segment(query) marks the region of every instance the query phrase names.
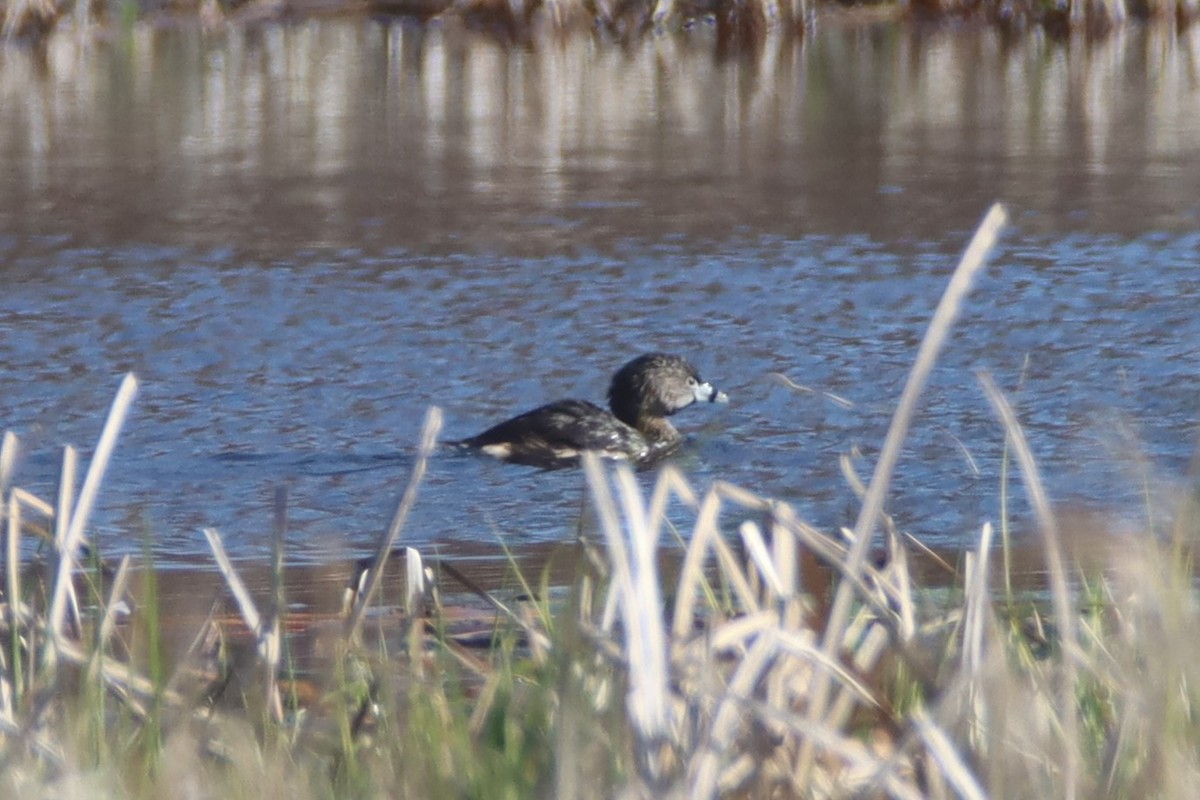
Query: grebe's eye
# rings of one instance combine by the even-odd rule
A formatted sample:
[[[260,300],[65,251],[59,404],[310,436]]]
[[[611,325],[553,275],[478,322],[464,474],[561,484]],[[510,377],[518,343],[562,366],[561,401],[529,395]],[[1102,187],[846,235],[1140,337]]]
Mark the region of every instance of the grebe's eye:
[[[687,385],[690,387],[695,387],[698,383],[696,378],[693,376],[689,376],[687,379]]]

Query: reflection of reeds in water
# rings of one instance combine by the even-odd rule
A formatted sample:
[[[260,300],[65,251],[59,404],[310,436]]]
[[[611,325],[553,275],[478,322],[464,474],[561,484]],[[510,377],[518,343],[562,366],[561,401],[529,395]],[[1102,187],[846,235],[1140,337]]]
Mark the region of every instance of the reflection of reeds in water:
[[[600,539],[576,545],[583,554],[564,587],[522,578],[508,595],[410,550],[403,556],[406,587],[397,608],[372,602],[396,577],[388,566],[438,430],[438,413],[428,416],[411,479],[393,522],[344,603],[296,612],[283,589],[284,497],[277,498],[277,562],[250,586],[268,585],[266,610],[223,555],[218,533],[208,534],[237,612],[200,609],[186,645],[168,649],[166,630],[185,626],[160,614],[166,573],[76,569],[89,511],[136,382],[126,379],[76,500],[73,451],[67,450],[58,505],[45,504],[12,486],[16,439],[6,435],[0,455],[6,539],[0,638],[0,790],[6,796],[96,797],[97,784],[121,796],[258,797],[266,785],[282,796],[829,797],[1193,797],[1200,778],[1200,647],[1190,551],[1197,520],[1184,505],[1169,537],[1113,537],[1094,519],[1059,519],[1046,497],[1014,410],[989,379],[983,384],[1009,439],[1037,520],[1048,592],[1025,600],[991,595],[992,526],[962,558],[959,585],[933,591],[920,583],[909,544],[882,510],[892,468],[930,368],[1004,215],[994,209],[959,267],[931,324],[870,482],[862,487],[863,511],[854,530],[833,534],[808,525],[786,505],[719,481],[701,494],[675,468],[665,467],[646,497],[630,469],[584,460]],[[20,569],[22,535],[51,539],[58,564],[49,570]],[[674,502],[693,510],[692,529],[672,542],[666,510]],[[882,527],[886,558],[867,557]],[[452,576],[468,599],[448,602]],[[667,579],[661,554],[680,552]],[[1068,567],[1069,551],[1093,551]]]
[[[811,29],[818,11],[809,0],[225,0],[185,0],[176,3],[144,2],[122,6],[122,21],[127,23],[139,8],[157,12],[165,5],[174,13],[193,16],[207,27],[218,27],[228,19],[249,21],[335,14],[382,13],[424,20],[461,20],[510,40],[525,41],[541,33],[569,30],[604,30],[619,40],[650,32],[659,34],[701,22],[714,24],[725,38],[753,38],[780,31]],[[878,4],[892,16],[903,14],[942,17],[978,16],[1004,28],[1018,30],[1036,25],[1056,33],[1084,30],[1098,34],[1123,24],[1130,18],[1170,20],[1181,24],[1198,16],[1200,0],[1069,0],[1065,3],[1048,3],[1035,0],[905,0]],[[4,36],[44,37],[65,17],[72,17],[82,25],[102,20],[110,11],[107,5],[89,0],[8,0],[0,5]],[[829,8],[848,7],[852,3],[826,3]]]

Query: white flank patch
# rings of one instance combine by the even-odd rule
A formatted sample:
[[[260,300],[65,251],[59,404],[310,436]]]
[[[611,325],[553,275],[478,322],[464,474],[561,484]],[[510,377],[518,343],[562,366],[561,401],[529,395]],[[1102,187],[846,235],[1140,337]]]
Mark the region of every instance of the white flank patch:
[[[510,443],[487,444],[480,448],[482,452],[488,455],[502,460],[507,459],[512,456],[512,447]]]

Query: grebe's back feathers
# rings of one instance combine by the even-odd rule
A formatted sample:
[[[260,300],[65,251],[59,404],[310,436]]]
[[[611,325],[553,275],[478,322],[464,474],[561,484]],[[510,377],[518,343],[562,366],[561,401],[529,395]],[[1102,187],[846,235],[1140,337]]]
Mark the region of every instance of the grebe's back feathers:
[[[546,468],[562,467],[574,462],[584,450],[593,451],[604,457],[640,459],[649,448],[637,429],[619,423],[605,410],[588,401],[567,399],[544,405],[500,423],[460,443],[502,460]]]

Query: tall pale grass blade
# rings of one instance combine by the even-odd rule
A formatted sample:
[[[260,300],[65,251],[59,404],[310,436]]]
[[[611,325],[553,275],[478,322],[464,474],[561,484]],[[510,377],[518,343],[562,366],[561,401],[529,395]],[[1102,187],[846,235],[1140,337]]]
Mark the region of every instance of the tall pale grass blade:
[[[418,488],[423,479],[430,458],[436,446],[437,438],[443,424],[443,416],[440,408],[431,405],[426,414],[412,471],[404,493],[388,529],[378,542],[375,555],[363,586],[357,597],[346,625],[347,636],[351,639],[356,639],[360,631],[367,609],[382,578],[385,565],[401,533],[416,499]]]
[[[730,748],[730,744],[744,722],[744,706],[764,673],[775,659],[778,651],[778,642],[773,627],[756,638],[734,673],[719,702],[703,750],[694,756],[689,783],[688,797],[694,800],[710,800],[717,796],[721,777],[720,766]]]
[[[585,452],[581,460],[585,477],[596,512],[601,531],[609,550],[608,562],[613,571],[610,581],[601,620],[601,630],[607,633],[612,631],[620,614],[624,586],[632,581],[628,573],[630,560],[624,538],[620,533],[620,516],[600,459],[591,453]]]
[[[33,494],[19,487],[13,487],[10,491],[12,495],[22,506],[35,513],[40,515],[48,520],[55,520],[55,507]]]
[[[78,499],[72,511],[67,537],[67,545],[73,545],[81,541],[106,470],[118,437],[138,388],[138,381],[132,373],[127,373],[120,385],[86,474]]]
[[[20,728],[15,724],[14,709],[14,702],[13,675],[7,664],[7,657],[0,647],[0,731],[7,730],[12,733],[20,733]]]
[[[990,594],[988,584],[989,558],[994,526],[989,522],[983,525],[978,546],[967,569],[964,603],[963,640],[963,669],[968,676],[976,674],[983,666],[983,657],[986,628],[991,615]]]
[[[120,611],[124,604],[123,598],[127,587],[131,558],[127,554],[121,559],[114,577],[99,629],[96,636],[96,642],[87,669],[88,681],[95,681],[99,675],[100,663],[116,625]]]
[[[916,411],[916,405],[964,301],[995,244],[1007,218],[1003,205],[995,204],[988,211],[958,265],[935,311],[899,400],[854,528],[855,541],[847,557],[847,565],[851,571],[858,570],[867,555],[875,526],[879,518],[901,448]],[[837,592],[828,625],[829,641],[836,647],[846,622],[852,597],[850,587]]]
[[[782,597],[789,599],[795,598],[799,589],[799,559],[797,538],[792,529],[796,523],[794,512],[785,503],[775,503],[772,508],[770,533],[771,537],[772,561],[781,580]]]
[[[404,606],[407,619],[412,620],[423,612],[423,600],[426,590],[423,560],[419,551],[411,547],[404,548],[406,576]]]
[[[916,628],[916,612],[912,596],[912,580],[909,568],[908,553],[902,542],[901,538],[892,527],[889,520],[889,533],[888,538],[889,560],[881,575],[889,580],[880,585],[888,593],[890,604],[897,609],[898,628],[902,640],[907,641],[914,635]]]
[[[261,637],[264,631],[262,616],[247,588],[234,567],[223,545],[222,539],[218,531],[212,528],[205,528],[203,532],[213,552],[218,569],[224,578],[248,628],[253,632],[256,637]]]
[[[54,538],[57,551],[65,547],[71,520],[78,458],[76,449],[68,444],[63,451],[54,518],[55,525]]]
[[[647,512],[631,469],[625,465],[618,465],[615,471],[615,481],[620,507],[618,511],[602,466],[596,456],[585,454],[584,465],[590,490],[598,505],[607,506],[600,513],[602,532],[611,555],[613,589],[618,595],[617,607],[626,642],[626,660],[629,678],[627,709],[642,742],[659,742],[669,737],[671,729],[668,689],[666,637],[662,617],[663,600],[657,569],[658,530],[648,527]]]
[[[682,502],[692,508],[698,507],[698,499],[694,491],[677,468],[672,465],[667,465],[662,468],[656,481],[648,507],[647,515],[650,525],[656,529],[660,528],[666,516],[666,508],[672,493]]]
[[[722,537],[714,522],[712,534],[708,538],[709,546],[715,556],[721,572],[736,600],[748,614],[758,610],[760,606],[758,599],[748,579],[743,560],[734,551],[729,542]],[[703,576],[697,575],[697,581]]]
[[[14,470],[18,449],[18,437],[10,431],[6,431],[0,444],[0,522],[7,521],[5,568],[6,578],[3,588],[4,595],[8,600],[8,611],[11,636],[17,637],[20,629],[20,604],[19,553],[21,524],[20,519],[20,501],[15,490],[9,494],[9,487]],[[12,723],[14,703],[13,690],[6,655],[0,646],[0,723]]]
[[[78,460],[77,450],[68,444],[63,450],[56,502],[56,509],[53,516],[54,526],[53,537],[54,551],[56,558],[54,569],[57,574],[61,574],[62,569],[74,570],[75,550],[68,547],[67,542],[74,501]],[[65,599],[66,607],[78,620],[78,604],[74,583],[68,580],[64,585],[66,593]],[[54,653],[49,651],[45,654],[48,659],[53,659]]]
[[[800,636],[789,632],[776,630],[774,634],[780,650],[802,658],[826,671],[859,702],[865,705],[874,706],[878,704],[871,690],[838,660],[829,660],[809,636]],[[886,631],[874,626],[869,631],[862,644],[855,652],[852,662],[856,671],[865,674],[871,669],[879,655],[883,654],[887,639]]]
[[[267,628],[262,637],[263,663],[265,694],[269,712],[277,724],[284,719],[283,701],[278,686],[279,667],[282,659],[284,621],[283,616],[286,606],[284,579],[284,570],[288,514],[288,492],[286,486],[276,486],[274,494],[272,552],[270,617]]]
[[[521,617],[501,601],[493,594],[480,587],[471,577],[458,569],[450,561],[442,560],[438,565],[439,570],[459,583],[474,595],[514,623],[521,624]]]
[[[754,563],[770,591],[778,598],[785,599],[789,595],[764,540],[759,526],[750,520],[743,522],[738,529],[750,559]]]
[[[407,635],[407,644],[411,667],[414,675],[419,679],[425,677],[425,665],[421,655],[423,651],[424,621],[423,616],[425,591],[424,566],[422,556],[416,548],[405,547],[403,552],[406,577],[403,604],[405,615],[404,627]],[[538,637],[532,633],[529,637],[531,648],[536,648]]]
[[[1062,646],[1064,671],[1060,699],[1065,741],[1063,767],[1066,797],[1075,798],[1078,785],[1078,770],[1077,755],[1080,747],[1078,722],[1075,703],[1077,651],[1076,622],[1057,523],[1035,460],[1013,409],[989,375],[981,373],[979,378],[989,400],[1011,439],[1013,449],[1022,473],[1027,494],[1038,521],[1046,557],[1052,604]]]
[[[621,464],[616,471],[616,481],[631,540],[631,578],[626,609],[626,631],[628,640],[637,642],[638,659],[630,665],[631,683],[628,701],[643,738],[649,741],[656,741],[669,737],[672,725],[668,687],[667,641],[663,615],[664,605],[657,560],[659,528],[651,525],[632,471],[627,465]]]
[[[62,629],[69,595],[74,591],[71,578],[78,549],[83,541],[86,526],[118,437],[138,388],[138,382],[133,373],[126,373],[111,407],[84,480],[79,497],[70,511],[70,520],[63,540],[59,542],[58,567],[47,617],[47,630],[53,646],[46,649],[47,663],[53,665],[56,647],[63,639]]]
[[[7,526],[5,563],[6,571],[6,582],[4,595],[8,601],[8,610],[13,637],[18,635],[23,617],[20,572],[21,508],[14,492],[8,496],[7,507]]]
[[[769,511],[772,506],[771,501],[766,500],[754,493],[724,481],[718,480],[712,483],[711,491],[723,500],[727,500],[750,510],[761,511]]]
[[[859,674],[870,674],[885,651],[889,638],[889,633],[883,626],[871,625],[853,653],[852,663]],[[828,714],[823,724],[833,730],[841,730],[852,715],[856,704],[874,704],[869,692],[857,684],[852,685],[843,678],[841,682],[852,689],[858,687],[860,691],[843,691],[833,700]]]
[[[722,574],[737,601],[748,614],[758,610],[758,600],[748,580],[740,558],[735,554],[729,544],[721,535],[717,521],[722,497],[731,497],[745,505],[757,509],[768,509],[770,504],[743,490],[734,490],[727,484],[716,482],[702,500],[678,579],[675,595],[675,609],[671,629],[674,637],[683,638],[694,624],[696,602],[707,579],[704,572],[704,564],[711,553],[715,558]]]
[[[674,615],[671,628],[673,636],[681,640],[692,627],[695,619],[695,604],[704,580],[703,565],[712,543],[719,535],[716,524],[720,506],[720,498],[715,490],[710,489],[701,501],[691,538],[688,543],[676,588]]]
[[[21,589],[20,568],[21,508],[15,493],[10,491],[7,502],[7,523],[4,596],[7,600],[7,613],[10,631],[9,640],[3,645],[11,645],[11,651],[6,655],[4,646],[0,646],[0,719],[13,720],[15,693],[20,691],[23,684],[22,655],[19,643],[22,637],[23,621],[27,615],[24,610]],[[6,668],[6,659],[10,654],[13,662],[11,669]]]
[[[967,800],[987,800],[988,796],[945,732],[930,719],[923,709],[918,707],[912,712],[911,717],[914,727],[943,774],[956,791],[958,796]]]
[[[989,209],[962,257],[935,311],[897,405],[854,529],[855,538],[847,556],[846,567],[849,572],[857,572],[864,563],[903,443],[916,410],[917,403],[942,348],[969,292],[996,242],[1007,217],[1004,207],[997,203]],[[843,581],[838,585],[828,618],[824,647],[827,655],[833,655],[841,645],[853,601],[854,587]],[[827,676],[817,673],[810,712],[815,719],[824,714],[832,687]],[[804,773],[813,759],[812,747],[805,743]]]
[[[719,653],[727,651],[739,653],[745,650],[754,639],[769,632],[778,627],[778,614],[773,610],[760,610],[755,612],[737,616],[711,628],[707,634],[705,643],[710,652]]]
[[[0,495],[7,491],[11,481],[19,446],[18,437],[10,431],[6,431],[0,444]]]
[[[170,706],[178,708],[187,705],[184,697],[177,692],[169,689],[164,689],[158,684],[138,672],[131,665],[112,659],[101,659],[99,673],[102,680],[109,684],[144,698],[156,698]],[[73,642],[65,640],[58,647],[61,658],[68,663],[84,666],[90,663],[91,654]]]
[[[61,554],[70,552],[71,569],[74,569],[76,555],[86,542],[86,534],[81,534],[74,547],[68,546],[68,538],[71,534],[70,524],[74,510],[73,506],[78,465],[78,454],[75,448],[69,445],[64,448],[57,500],[57,511],[55,515],[54,541],[55,547],[54,552],[58,555],[57,568],[61,568],[66,557]],[[77,594],[74,581],[67,581],[66,586],[67,609],[69,613],[69,619],[77,621],[81,619]]]

